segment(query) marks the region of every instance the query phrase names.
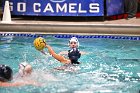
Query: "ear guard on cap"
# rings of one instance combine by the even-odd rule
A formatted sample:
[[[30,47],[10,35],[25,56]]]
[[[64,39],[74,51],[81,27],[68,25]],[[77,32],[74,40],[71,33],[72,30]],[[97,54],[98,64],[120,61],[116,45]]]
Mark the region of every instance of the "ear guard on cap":
[[[24,71],[26,66],[29,64],[26,62],[22,62],[24,63],[20,63],[19,66],[19,73],[22,77],[25,73],[25,71]]]
[[[69,41],[68,45],[70,45],[71,42],[76,42],[77,43],[77,47],[79,47],[79,42],[77,38],[76,37],[72,37]]]

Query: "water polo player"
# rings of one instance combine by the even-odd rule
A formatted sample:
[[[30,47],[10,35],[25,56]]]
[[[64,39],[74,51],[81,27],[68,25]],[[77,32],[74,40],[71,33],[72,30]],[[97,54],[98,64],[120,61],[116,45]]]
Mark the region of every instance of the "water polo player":
[[[33,85],[37,86],[38,84],[36,82],[30,81],[18,82],[20,81],[15,82],[11,82],[11,81],[13,78],[13,70],[8,66],[4,65],[0,65],[0,86],[4,87],[8,87],[19,86],[29,85]],[[9,81],[10,81],[10,82],[9,83]]]
[[[78,49],[79,45],[79,42],[77,38],[76,37],[72,37],[69,41],[68,46],[69,44],[70,50],[68,50],[68,56],[71,61],[72,64],[80,64],[80,62],[78,62],[79,57],[80,59],[81,54]]]
[[[11,68],[8,66],[4,65],[0,65],[0,81],[2,82],[6,82],[11,80],[13,76],[13,72]]]
[[[71,49],[69,50],[67,54],[68,54],[69,59],[68,59],[63,56],[56,53],[55,52],[52,48],[51,46],[50,46],[45,42],[45,48],[47,48],[50,54],[51,55],[57,60],[61,62],[61,63],[68,64],[78,64],[81,62],[78,62],[79,57],[80,59],[81,54],[78,49],[79,45],[78,39],[76,37],[72,37],[69,41],[69,43],[68,44]],[[41,46],[41,43],[39,43],[40,41],[43,42],[40,40],[37,41],[37,39],[35,39],[34,44],[35,48],[38,49],[36,48]],[[42,50],[38,50],[40,51],[44,54],[46,54],[43,49],[42,47]],[[46,40],[42,40],[44,41]]]
[[[30,75],[32,71],[32,66],[26,62],[23,62],[19,64],[19,76],[22,77]]]

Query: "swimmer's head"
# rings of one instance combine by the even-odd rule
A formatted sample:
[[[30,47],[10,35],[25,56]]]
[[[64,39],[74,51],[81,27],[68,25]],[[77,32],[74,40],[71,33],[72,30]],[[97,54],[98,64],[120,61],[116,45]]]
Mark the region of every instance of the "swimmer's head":
[[[77,38],[76,37],[72,37],[69,41],[68,45],[69,45],[70,48],[75,48],[79,47],[79,42]]]
[[[19,73],[21,76],[30,75],[32,71],[32,66],[29,64],[25,62],[21,63],[19,65]]]
[[[4,65],[0,65],[0,81],[4,82],[9,81],[11,80],[13,76],[13,72],[11,68],[8,66]]]

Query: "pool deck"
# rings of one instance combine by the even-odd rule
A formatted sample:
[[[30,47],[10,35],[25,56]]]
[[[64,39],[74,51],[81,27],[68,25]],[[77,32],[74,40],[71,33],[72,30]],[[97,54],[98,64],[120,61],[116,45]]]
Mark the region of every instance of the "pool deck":
[[[12,18],[12,22],[4,23],[1,20],[0,23],[0,31],[3,32],[12,32],[29,33],[35,33],[52,34],[71,34],[93,34],[116,35],[135,35],[140,36],[140,18],[134,18],[129,20],[123,19],[114,20],[98,21],[77,21],[79,22],[73,21],[58,21],[36,20],[30,20],[24,19],[26,20],[21,20],[18,18]]]

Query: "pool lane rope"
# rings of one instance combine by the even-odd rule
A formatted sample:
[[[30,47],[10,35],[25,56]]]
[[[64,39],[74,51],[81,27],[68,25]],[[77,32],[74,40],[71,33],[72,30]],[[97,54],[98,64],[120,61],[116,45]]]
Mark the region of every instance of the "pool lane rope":
[[[140,36],[121,36],[117,35],[119,36],[113,35],[75,35],[61,34],[25,34],[11,33],[0,33],[0,36],[9,36],[24,37],[31,37],[35,38],[40,37],[46,38],[48,36],[52,36],[56,38],[72,38],[70,37],[84,38],[86,39],[87,37],[87,39],[90,38],[105,39],[115,39],[118,40],[118,39],[122,40],[120,39],[125,40],[140,40]]]

